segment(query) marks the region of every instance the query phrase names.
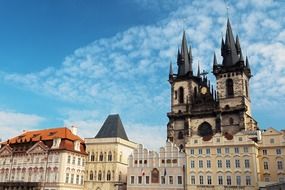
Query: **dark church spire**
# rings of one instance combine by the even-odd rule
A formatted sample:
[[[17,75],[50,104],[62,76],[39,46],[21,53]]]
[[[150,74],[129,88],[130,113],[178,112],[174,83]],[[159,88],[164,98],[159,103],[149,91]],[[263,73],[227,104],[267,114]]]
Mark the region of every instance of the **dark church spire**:
[[[218,65],[217,62],[216,55],[214,51],[213,65],[213,68]]]
[[[225,43],[223,47],[221,47],[222,51],[222,55],[224,59],[223,60],[223,64],[224,66],[228,66],[235,65],[239,60],[238,54],[235,41],[234,39],[232,30],[231,25],[229,19],[227,21],[227,28],[226,32]]]
[[[181,47],[181,51],[178,50],[177,60],[178,68],[178,76],[183,76],[188,74],[192,75],[193,74],[192,65],[192,56],[191,47],[190,47],[188,52],[188,49],[186,37],[186,34],[184,30],[183,34]]]
[[[240,54],[241,50],[239,39],[238,34],[236,37],[236,46],[237,54]]]

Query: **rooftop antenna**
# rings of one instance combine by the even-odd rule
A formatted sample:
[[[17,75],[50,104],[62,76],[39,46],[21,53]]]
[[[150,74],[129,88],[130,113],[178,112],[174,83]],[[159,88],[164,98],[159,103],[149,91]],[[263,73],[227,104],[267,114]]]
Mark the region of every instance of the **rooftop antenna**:
[[[224,0],[225,6],[226,4],[227,14],[227,18],[229,18],[229,5],[227,1],[225,0]]]

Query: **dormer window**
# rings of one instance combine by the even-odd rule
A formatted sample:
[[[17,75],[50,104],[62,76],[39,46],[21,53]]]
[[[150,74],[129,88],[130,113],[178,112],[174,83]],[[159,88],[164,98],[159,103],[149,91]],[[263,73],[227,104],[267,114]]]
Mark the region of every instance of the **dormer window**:
[[[78,140],[74,142],[74,150],[76,151],[80,151],[80,141]]]
[[[53,142],[52,148],[59,148],[61,140],[61,138],[55,138],[54,137]]]

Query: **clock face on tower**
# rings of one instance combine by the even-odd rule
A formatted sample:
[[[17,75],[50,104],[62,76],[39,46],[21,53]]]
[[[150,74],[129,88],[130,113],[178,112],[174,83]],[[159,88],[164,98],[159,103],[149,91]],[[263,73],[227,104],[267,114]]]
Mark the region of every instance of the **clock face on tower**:
[[[202,87],[201,90],[201,92],[203,95],[207,93],[207,88],[206,87]]]

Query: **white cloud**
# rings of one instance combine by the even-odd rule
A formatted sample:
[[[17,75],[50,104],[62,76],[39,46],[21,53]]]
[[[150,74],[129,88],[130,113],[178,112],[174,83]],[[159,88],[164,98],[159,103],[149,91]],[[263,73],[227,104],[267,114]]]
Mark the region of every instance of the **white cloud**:
[[[3,140],[7,140],[7,139],[18,135],[22,133],[23,130],[29,130],[36,129],[43,120],[44,122],[44,118],[37,115],[31,114],[27,114],[15,112],[7,111],[0,111],[0,127],[1,129],[0,134],[0,138]]]
[[[21,74],[1,73],[5,81],[15,84],[23,88],[28,88],[37,93],[43,94],[96,109],[97,118],[74,119],[64,118],[66,123],[77,122],[81,126],[89,126],[81,128],[82,134],[89,134],[89,127],[95,123],[99,126],[104,117],[111,112],[123,114],[127,122],[126,126],[137,133],[140,129],[145,132],[146,137],[152,138],[153,132],[167,131],[162,127],[167,119],[165,114],[169,109],[169,87],[167,82],[169,62],[175,63],[177,48],[180,44],[182,35],[182,27],[186,30],[188,41],[192,46],[195,68],[199,59],[202,68],[210,71],[212,67],[213,51],[217,49],[216,54],[220,54],[219,50],[221,38],[221,31],[225,32],[226,18],[226,7],[223,1],[193,1],[190,5],[187,1],[172,6],[172,1],[163,2],[164,10],[174,7],[178,7],[163,20],[153,25],[133,27],[110,38],[97,40],[87,46],[75,50],[73,54],[66,57],[60,68],[49,68],[37,73]],[[285,91],[284,74],[284,37],[284,11],[278,3],[273,3],[254,1],[230,2],[230,11],[232,27],[235,33],[239,33],[241,43],[244,53],[250,56],[252,71],[255,76],[252,80],[252,100],[261,109],[271,101],[280,101],[284,104]],[[154,1],[140,1],[146,7]],[[279,85],[272,88],[272,83]],[[134,133],[135,138],[142,139]],[[160,3],[155,3],[155,6],[160,6]],[[270,104],[274,107],[279,104]],[[239,13],[234,15],[235,11]],[[162,139],[166,138],[162,135]]]

